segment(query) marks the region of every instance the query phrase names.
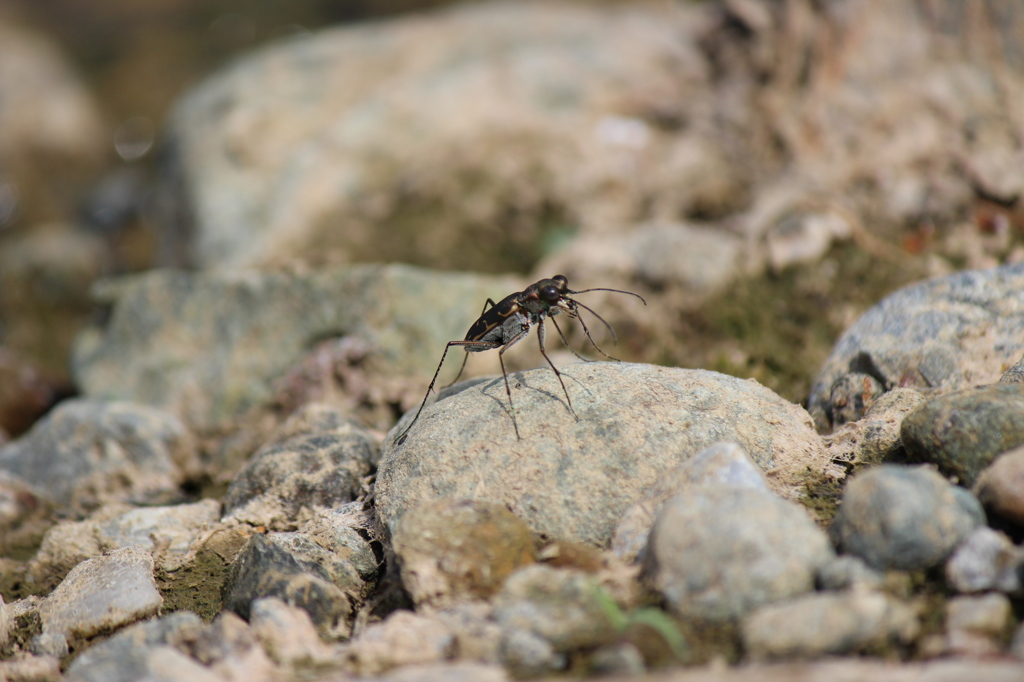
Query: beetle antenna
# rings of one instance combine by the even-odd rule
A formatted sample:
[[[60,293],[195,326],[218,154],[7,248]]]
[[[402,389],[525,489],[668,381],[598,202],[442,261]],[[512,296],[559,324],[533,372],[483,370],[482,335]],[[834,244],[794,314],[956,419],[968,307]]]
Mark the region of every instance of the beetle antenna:
[[[568,293],[574,294],[579,294],[597,291],[606,291],[627,294],[638,298],[647,306],[645,299],[637,293],[627,291],[608,288],[594,288],[580,291],[568,291]]]
[[[551,317],[550,320],[554,325],[560,336],[565,346],[579,359],[584,362],[590,362],[593,361],[580,355],[570,344],[554,317]],[[577,319],[579,319],[577,314]],[[586,329],[585,324],[584,327]]]
[[[590,331],[582,317],[577,313],[576,317],[580,322],[584,330],[586,335],[596,350],[606,357],[612,360],[619,361],[619,359],[609,355],[599,347],[593,338]],[[581,307],[593,314],[604,324],[609,331],[613,339],[613,341],[617,346],[617,336],[612,327],[598,314],[590,308],[581,303],[574,301]]]

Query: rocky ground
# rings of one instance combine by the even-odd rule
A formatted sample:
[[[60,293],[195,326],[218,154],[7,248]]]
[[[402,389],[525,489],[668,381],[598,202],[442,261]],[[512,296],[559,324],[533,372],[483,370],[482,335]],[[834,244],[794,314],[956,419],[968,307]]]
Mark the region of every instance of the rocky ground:
[[[487,2],[292,36],[248,53],[183,94],[168,115],[152,176],[103,165],[95,101],[46,38],[11,20],[0,28],[0,98],[0,201],[0,680],[498,680],[560,676],[685,681],[832,679],[1021,680],[1024,670],[1024,225],[1017,202],[1024,189],[1022,13],[1013,2],[900,4],[733,1],[697,4]],[[559,271],[573,289],[620,288],[579,294],[586,327],[561,315],[572,353],[549,328],[550,369],[532,335],[506,354],[512,409],[495,352],[471,355],[463,382],[437,391],[415,415],[446,342],[461,338],[485,305]],[[101,175],[79,214],[67,190]],[[437,383],[452,381],[462,357],[454,348]],[[97,225],[120,205],[134,218]],[[37,68],[32,92],[11,78]],[[107,179],[128,196],[111,200]]]

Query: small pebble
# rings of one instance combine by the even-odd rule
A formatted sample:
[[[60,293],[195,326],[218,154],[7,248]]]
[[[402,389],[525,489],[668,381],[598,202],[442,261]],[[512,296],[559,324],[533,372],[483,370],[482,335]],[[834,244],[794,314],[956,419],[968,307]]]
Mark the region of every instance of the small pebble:
[[[975,492],[986,510],[992,515],[1017,526],[1024,526],[1024,447],[1017,447],[1001,454],[987,467],[982,471],[975,487]]]
[[[63,582],[41,603],[39,611],[44,633],[85,638],[116,628],[156,613],[163,602],[153,577],[154,561],[148,553],[136,548],[125,548],[83,562],[71,570]]]
[[[622,560],[629,562],[642,560],[650,531],[659,510],[669,498],[698,485],[711,485],[747,488],[768,491],[768,486],[762,471],[739,444],[732,442],[719,442],[703,450],[693,457],[668,471],[651,487],[640,501],[628,509],[617,526],[612,541],[612,550]]]
[[[890,642],[907,644],[917,636],[920,628],[914,609],[883,593],[856,590],[848,593],[818,593],[802,596],[786,602],[764,606],[747,616],[742,623],[742,633],[745,650],[752,659],[802,659],[841,654],[850,654]]]
[[[835,557],[826,536],[800,506],[771,494],[751,489],[702,487],[672,498],[661,509],[650,536],[644,570],[652,587],[665,597],[670,609],[685,618],[699,618],[714,622],[729,622],[762,605],[791,598],[813,589],[815,576],[821,567]]]
[[[1011,604],[1006,595],[995,593],[978,596],[961,596],[949,600],[947,607],[946,624],[949,653],[976,657],[1000,653],[1014,621]]]
[[[862,558],[869,566],[882,570],[893,568],[903,570],[925,569],[942,563],[971,530],[984,522],[984,514],[979,503],[965,490],[955,487],[931,468],[893,465],[879,465],[855,475],[847,484],[839,511],[830,531],[840,550]]]
[[[1024,383],[999,383],[989,385],[969,388],[928,399],[905,418],[901,426],[901,435],[908,457],[913,461],[935,464],[944,475],[956,478],[963,485],[972,486],[982,472],[999,454],[1024,444]]]
[[[1024,549],[1014,545],[1007,536],[986,526],[979,526],[974,529],[954,552],[946,563],[945,571],[947,581],[952,588],[961,593],[973,593],[994,590],[1007,593],[1019,593],[1021,589],[1021,572],[1024,567]]]

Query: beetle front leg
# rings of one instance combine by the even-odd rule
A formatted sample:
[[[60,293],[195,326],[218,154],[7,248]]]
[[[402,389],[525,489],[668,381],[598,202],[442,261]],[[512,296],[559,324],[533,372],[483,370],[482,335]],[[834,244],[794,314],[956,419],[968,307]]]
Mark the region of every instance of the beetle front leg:
[[[503,358],[503,353],[528,335],[531,327],[528,323],[519,333],[512,337],[499,352],[499,361],[501,365],[507,396],[509,401],[510,411],[517,440],[521,440],[516,419],[514,406],[511,395],[506,369],[504,365]]]
[[[563,381],[562,374],[553,363],[547,355],[544,342],[545,342],[546,331],[543,318],[539,320],[538,336],[540,352],[554,372],[559,381],[567,400],[568,409],[577,421],[580,421],[572,405],[571,400]],[[557,326],[553,318],[552,320],[561,335],[561,330]],[[563,340],[566,338],[562,335]]]

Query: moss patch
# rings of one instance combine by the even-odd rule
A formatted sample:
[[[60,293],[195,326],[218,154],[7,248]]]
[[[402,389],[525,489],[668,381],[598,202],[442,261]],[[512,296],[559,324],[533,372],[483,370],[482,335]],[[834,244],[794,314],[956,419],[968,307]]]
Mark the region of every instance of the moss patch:
[[[678,345],[662,350],[667,364],[705,368],[743,378],[753,378],[794,403],[805,403],[815,374],[830,352],[836,340],[846,328],[870,307],[893,291],[926,275],[923,259],[908,256],[905,262],[880,260],[851,243],[836,245],[817,263],[788,268],[782,272],[739,280],[692,312],[681,313],[676,322]]]
[[[158,567],[155,575],[158,588],[165,601],[163,611],[190,610],[209,622],[223,610],[223,594],[230,572],[233,560],[251,536],[252,530],[245,527],[217,529],[202,542],[191,561],[174,570]]]
[[[808,469],[804,483],[805,494],[800,501],[822,528],[830,525],[838,512],[845,482],[819,472],[814,472]]]

